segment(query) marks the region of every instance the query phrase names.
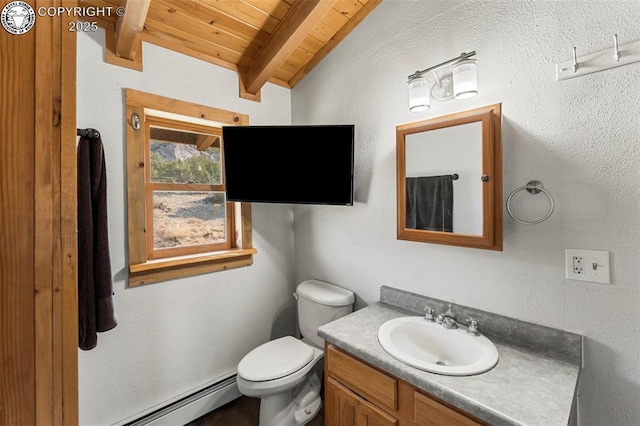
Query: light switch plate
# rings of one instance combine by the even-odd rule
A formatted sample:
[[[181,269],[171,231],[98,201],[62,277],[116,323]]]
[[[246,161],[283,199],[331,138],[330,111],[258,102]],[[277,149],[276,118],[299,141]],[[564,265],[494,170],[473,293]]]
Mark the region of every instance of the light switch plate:
[[[574,280],[591,282],[607,284],[611,284],[610,273],[609,251],[586,250],[575,249],[565,249],[566,278]]]

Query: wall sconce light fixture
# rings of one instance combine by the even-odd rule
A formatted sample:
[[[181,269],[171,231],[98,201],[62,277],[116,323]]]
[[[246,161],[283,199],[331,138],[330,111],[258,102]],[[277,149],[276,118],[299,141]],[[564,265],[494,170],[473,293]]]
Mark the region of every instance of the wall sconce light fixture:
[[[429,68],[414,73],[408,76],[409,108],[411,112],[422,112],[430,108],[430,99],[441,101],[452,99],[466,99],[477,95],[477,59],[468,59],[477,53],[473,51],[469,53],[463,53],[459,56]]]

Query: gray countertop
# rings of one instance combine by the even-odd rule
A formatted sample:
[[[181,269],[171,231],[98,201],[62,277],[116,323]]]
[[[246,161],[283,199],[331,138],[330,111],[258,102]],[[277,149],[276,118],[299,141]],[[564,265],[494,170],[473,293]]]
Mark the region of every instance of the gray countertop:
[[[418,315],[411,311],[385,303],[379,302],[320,327],[317,333],[325,340],[366,361],[382,370],[419,388],[493,425],[538,425],[542,426],[567,425],[569,421],[580,369],[580,362],[561,355],[555,356],[547,351],[538,351],[533,347],[487,335],[497,347],[499,354],[498,364],[488,372],[472,376],[446,376],[422,371],[404,364],[387,354],[377,341],[377,330],[384,322],[397,317]]]

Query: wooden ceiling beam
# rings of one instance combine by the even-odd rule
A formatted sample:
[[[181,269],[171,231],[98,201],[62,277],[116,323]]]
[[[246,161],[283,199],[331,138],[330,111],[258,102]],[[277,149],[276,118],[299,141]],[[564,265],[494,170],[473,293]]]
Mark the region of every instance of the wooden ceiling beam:
[[[336,0],[298,0],[291,7],[287,13],[273,31],[267,41],[257,52],[252,59],[244,74],[244,88],[250,94],[257,94],[260,89],[302,41],[306,36],[320,21],[333,6]]]
[[[120,4],[124,7],[124,14],[118,18],[116,25],[116,41],[115,52],[118,57],[130,60],[134,60],[138,49],[140,45],[140,33],[142,32],[151,0],[121,0]]]

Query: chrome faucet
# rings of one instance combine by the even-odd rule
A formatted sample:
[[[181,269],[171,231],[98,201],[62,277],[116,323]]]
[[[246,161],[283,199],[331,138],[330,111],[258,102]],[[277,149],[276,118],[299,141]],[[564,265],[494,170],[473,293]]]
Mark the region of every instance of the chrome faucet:
[[[443,327],[446,329],[457,329],[458,327],[457,323],[456,322],[457,316],[453,311],[451,302],[450,304],[449,302],[448,309],[443,315],[442,322]]]
[[[448,317],[455,321],[457,320],[457,315],[453,312],[452,305],[450,302],[448,305],[448,309],[444,314],[444,318]]]
[[[457,316],[453,309],[453,304],[449,302],[447,311],[444,313],[436,315],[435,308],[428,306],[424,306],[425,314],[424,321],[435,322],[442,325],[445,329],[455,329],[459,328],[457,322]],[[468,325],[466,333],[474,336],[480,336],[479,325],[480,320],[468,316],[465,321]]]
[[[435,315],[435,309],[431,307],[425,307],[426,312],[425,319],[427,321],[433,322],[434,321],[439,324],[442,324],[444,328],[449,329],[454,329],[458,328],[456,321],[457,317],[452,308],[452,304],[449,303],[447,311],[443,314]]]

